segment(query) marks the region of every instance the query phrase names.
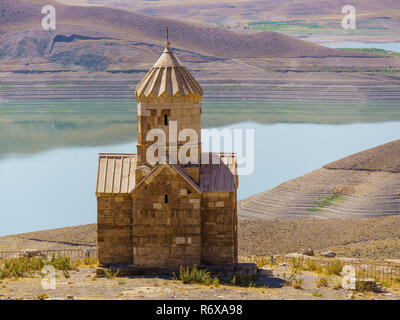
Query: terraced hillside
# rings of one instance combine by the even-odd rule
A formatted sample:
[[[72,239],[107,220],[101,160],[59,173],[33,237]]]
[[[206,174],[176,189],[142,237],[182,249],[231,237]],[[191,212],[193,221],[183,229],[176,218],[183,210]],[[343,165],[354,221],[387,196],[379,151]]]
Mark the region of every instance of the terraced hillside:
[[[258,99],[274,101],[324,101],[342,103],[345,108],[344,102],[356,102],[360,101],[367,102],[391,102],[395,103],[400,100],[400,77],[376,76],[380,80],[378,84],[373,81],[354,81],[350,76],[342,75],[340,80],[334,77],[325,81],[317,81],[310,79],[296,79],[264,80],[247,80],[243,79],[235,81],[217,80],[202,80],[201,84],[205,91],[205,99]],[[0,85],[0,96],[9,101],[24,100],[63,99],[117,99],[132,100],[134,89],[147,70],[128,75],[129,79],[123,80],[127,78],[120,73],[111,80],[98,79],[90,81],[84,80],[70,80],[59,77],[54,79],[46,78],[23,80],[22,76],[16,77],[15,75],[5,83]]]
[[[400,214],[400,139],[390,143],[367,150],[327,165],[322,168],[301,177],[291,180],[272,189],[243,200],[239,202],[239,217],[246,218],[278,219],[313,218],[343,218],[376,217]]]

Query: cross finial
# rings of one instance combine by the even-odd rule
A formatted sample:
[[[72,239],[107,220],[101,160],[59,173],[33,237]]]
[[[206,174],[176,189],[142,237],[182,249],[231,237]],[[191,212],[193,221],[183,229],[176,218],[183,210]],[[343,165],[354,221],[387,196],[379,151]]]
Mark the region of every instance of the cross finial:
[[[169,31],[167,26],[166,29],[166,36],[165,51],[163,52],[169,52],[170,48],[169,37]]]

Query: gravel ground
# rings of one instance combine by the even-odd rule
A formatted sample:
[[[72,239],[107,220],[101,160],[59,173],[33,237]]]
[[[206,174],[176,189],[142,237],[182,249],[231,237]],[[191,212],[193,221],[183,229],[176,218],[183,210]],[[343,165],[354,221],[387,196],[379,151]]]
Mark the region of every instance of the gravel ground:
[[[193,284],[184,284],[169,277],[117,277],[113,279],[97,278],[94,268],[83,268],[70,272],[70,278],[66,278],[61,272],[57,273],[56,290],[46,290],[41,287],[42,276],[35,276],[14,280],[10,279],[0,280],[0,299],[37,299],[45,294],[46,299],[154,299],[168,300],[179,299],[212,300],[227,299],[288,300],[341,299],[350,299],[350,292],[342,289],[338,290],[333,289],[334,285],[342,279],[338,277],[329,277],[329,287],[316,288],[315,281],[319,276],[309,272],[303,272],[296,274],[296,278],[303,279],[302,289],[297,289],[285,285],[284,278],[288,279],[291,272],[289,267],[280,267],[274,268],[274,275],[270,277],[260,277],[254,288],[219,285],[218,287]],[[355,294],[354,299],[400,299],[398,290],[383,294]]]

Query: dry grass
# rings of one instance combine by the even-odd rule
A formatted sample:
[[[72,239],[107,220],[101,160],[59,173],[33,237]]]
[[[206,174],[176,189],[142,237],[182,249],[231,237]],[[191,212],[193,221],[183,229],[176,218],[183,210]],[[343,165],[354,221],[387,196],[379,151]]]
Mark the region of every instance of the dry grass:
[[[37,257],[27,258],[25,257],[0,260],[0,279],[13,278],[28,277],[40,272],[44,266],[48,265],[52,266],[57,270],[62,271],[65,278],[69,278],[70,276],[69,270],[75,270],[80,267],[87,268],[92,268],[98,265],[97,258],[86,258],[82,260],[71,260],[69,257],[53,256],[48,258],[42,257]]]
[[[327,274],[330,275],[340,275],[341,272],[344,266],[344,263],[340,261],[335,261],[327,264],[324,268]]]
[[[288,286],[292,287],[296,289],[301,290],[303,285],[304,280],[303,278],[299,278],[297,272],[292,270],[292,272],[287,280],[286,278],[285,281],[285,285]]]
[[[320,274],[323,273],[323,266],[318,262],[314,260],[308,259],[310,260],[306,260],[304,264],[305,270],[313,272]]]
[[[323,287],[328,287],[329,285],[329,278],[325,277],[318,277],[315,282],[315,286],[318,288]]]
[[[87,257],[85,258],[77,261],[78,267],[85,268],[94,268],[98,266],[98,259],[94,257]]]

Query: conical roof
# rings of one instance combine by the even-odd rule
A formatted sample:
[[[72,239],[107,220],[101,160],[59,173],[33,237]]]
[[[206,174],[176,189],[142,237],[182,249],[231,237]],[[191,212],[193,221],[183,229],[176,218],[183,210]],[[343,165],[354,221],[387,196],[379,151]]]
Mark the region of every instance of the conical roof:
[[[151,97],[180,97],[184,96],[203,97],[203,91],[201,87],[198,83],[173,53],[170,48],[169,42],[167,42],[164,52],[143,79],[137,86],[135,95],[137,99]]]

